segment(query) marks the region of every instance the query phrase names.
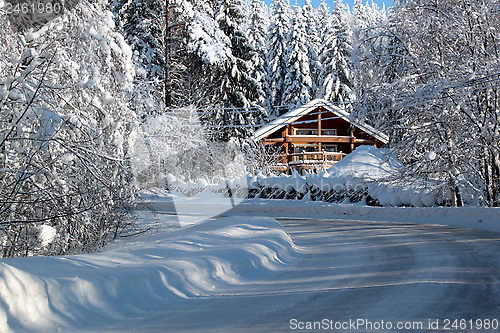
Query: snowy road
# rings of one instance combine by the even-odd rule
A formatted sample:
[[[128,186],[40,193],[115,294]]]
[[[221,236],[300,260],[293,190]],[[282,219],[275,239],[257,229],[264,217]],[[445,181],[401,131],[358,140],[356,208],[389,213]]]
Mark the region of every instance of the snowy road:
[[[496,233],[436,226],[341,220],[300,219],[278,219],[305,255],[297,266],[268,280],[238,288],[228,294],[188,300],[175,311],[152,318],[148,318],[131,326],[115,328],[114,332],[288,332],[317,323],[324,330],[355,332],[407,331],[412,332],[498,332],[500,329],[478,330],[478,325],[495,325],[500,318],[500,234]],[[455,319],[461,319],[465,329],[453,329]],[[446,318],[451,320],[446,330]],[[438,319],[439,329],[434,328]]]

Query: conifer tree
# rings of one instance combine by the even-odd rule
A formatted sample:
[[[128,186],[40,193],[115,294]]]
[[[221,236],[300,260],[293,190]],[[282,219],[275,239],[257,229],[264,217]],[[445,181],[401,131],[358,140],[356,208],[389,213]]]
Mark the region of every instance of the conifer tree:
[[[284,82],[285,88],[283,96],[283,103],[290,109],[305,104],[311,100],[311,96],[313,84],[311,76],[307,45],[307,34],[306,23],[302,13],[302,8],[296,7],[296,15],[292,18],[290,30],[287,36],[287,44],[289,47],[289,52],[287,58],[287,71]]]
[[[287,37],[290,21],[290,10],[289,3],[285,0],[275,0],[272,5],[272,11],[271,22],[268,33],[268,50],[267,57],[268,71],[267,69],[268,76],[266,82],[266,93],[268,97],[267,103],[270,107],[271,111],[271,117],[275,117],[284,111],[279,108],[283,103],[285,83],[285,77],[287,74],[287,54],[288,52]]]
[[[350,68],[351,44],[350,37],[347,30],[347,25],[343,17],[343,7],[342,0],[337,0],[335,6],[332,18],[327,24],[323,35],[324,39],[321,48],[321,55],[320,60],[322,70],[320,76],[321,87],[318,91],[318,96],[327,100],[335,102],[353,100],[352,84],[350,78]]]
[[[227,142],[231,137],[248,138],[251,134],[251,128],[246,126],[250,126],[255,124],[255,116],[250,108],[258,106],[255,103],[262,94],[262,89],[259,82],[250,76],[250,61],[254,54],[253,48],[250,44],[246,33],[241,29],[244,25],[245,17],[243,10],[244,4],[242,0],[229,0],[221,3],[216,18],[221,30],[227,37],[230,43],[231,54],[219,69],[220,87],[219,96],[219,101],[223,109],[217,117],[220,121],[223,127],[217,138]]]
[[[368,25],[368,21],[365,4],[364,6],[363,1],[364,0],[354,0],[353,14],[354,18],[354,27],[356,30],[365,29]]]
[[[304,5],[301,11],[305,25],[306,33],[306,44],[310,75],[313,82],[312,90],[315,90],[318,85],[318,78],[321,70],[319,61],[318,56],[320,49],[321,42],[318,33],[318,22],[312,5],[311,0],[304,0]]]
[[[254,52],[253,56],[250,61],[251,75],[254,78],[263,86],[265,77],[267,72],[265,63],[267,46],[266,45],[267,29],[268,23],[264,13],[264,11],[261,0],[253,0],[250,2],[249,15],[249,23],[247,29],[248,40]],[[261,96],[256,100],[261,106],[264,101],[264,91],[261,89]]]
[[[162,100],[162,93],[165,76],[164,70],[166,65],[164,51],[165,47],[163,37],[163,25],[161,20],[164,16],[165,7],[163,6],[163,2],[153,1],[127,0],[120,0],[113,4],[112,10],[116,13],[117,26],[124,36],[127,42],[131,47],[133,51],[133,58],[139,78],[148,80],[151,84],[150,92],[156,102],[152,104],[158,105]]]
[[[320,43],[321,45],[321,40],[326,29],[327,24],[330,22],[331,18],[330,7],[329,9],[327,2],[326,4],[326,0],[321,0],[321,2],[316,11],[317,21],[317,30],[318,38],[320,39]]]

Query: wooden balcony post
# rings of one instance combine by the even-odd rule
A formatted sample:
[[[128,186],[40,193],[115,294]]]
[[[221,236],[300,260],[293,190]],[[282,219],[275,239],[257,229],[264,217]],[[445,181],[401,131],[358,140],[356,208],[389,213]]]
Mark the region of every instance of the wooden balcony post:
[[[351,127],[350,132],[350,143],[351,153],[355,150],[354,143],[355,140],[354,133],[353,129]]]
[[[318,135],[320,136],[323,134],[321,133],[322,127],[322,118],[321,111],[322,113],[322,109],[321,107],[317,109],[318,113],[317,117],[318,121],[318,127],[317,125],[318,131]]]

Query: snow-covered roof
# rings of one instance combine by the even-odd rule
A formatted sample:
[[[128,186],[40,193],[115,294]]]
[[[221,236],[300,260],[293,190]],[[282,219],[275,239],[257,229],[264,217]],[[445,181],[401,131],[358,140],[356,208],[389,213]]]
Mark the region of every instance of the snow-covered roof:
[[[275,132],[288,124],[295,122],[301,117],[308,114],[321,106],[328,111],[333,113],[340,118],[343,119],[349,123],[351,123],[350,114],[332,103],[322,99],[316,99],[302,106],[288,112],[259,129],[255,132],[252,138],[255,141],[259,141]],[[383,143],[388,143],[389,139],[387,135],[364,123],[352,122],[354,126],[369,134]]]

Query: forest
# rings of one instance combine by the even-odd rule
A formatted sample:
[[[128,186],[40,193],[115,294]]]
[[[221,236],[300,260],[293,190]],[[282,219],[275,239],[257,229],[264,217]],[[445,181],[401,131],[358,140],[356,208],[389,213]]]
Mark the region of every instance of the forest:
[[[285,112],[320,97],[348,110],[353,118],[369,124],[390,136],[388,147],[406,167],[400,179],[425,179],[437,185],[450,199],[445,205],[454,206],[472,205],[498,207],[500,203],[500,109],[499,104],[500,0],[398,0],[388,9],[356,0],[352,9],[337,0],[331,9],[325,0],[315,9],[309,0],[302,6],[291,6],[287,0],[274,0],[270,7],[259,0],[89,0],[71,1],[55,0],[39,1],[0,0],[0,244],[2,257],[63,254],[96,251],[120,235],[134,229],[130,216],[140,189],[168,186],[169,176],[191,181],[224,179],[262,171],[260,148],[249,139],[254,130]]]

